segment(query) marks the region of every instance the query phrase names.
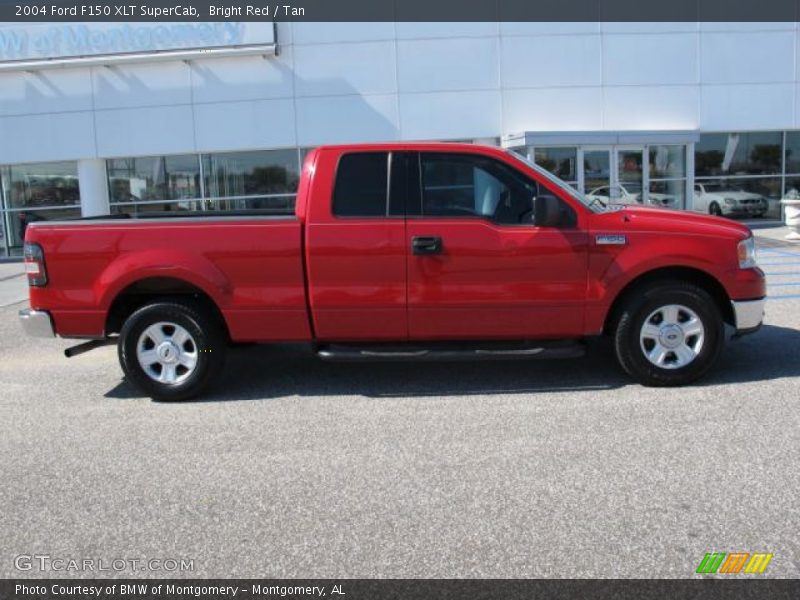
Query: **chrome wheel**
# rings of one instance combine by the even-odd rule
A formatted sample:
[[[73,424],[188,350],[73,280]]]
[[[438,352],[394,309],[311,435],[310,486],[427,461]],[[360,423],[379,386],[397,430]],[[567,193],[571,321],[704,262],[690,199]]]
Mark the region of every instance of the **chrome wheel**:
[[[648,361],[659,368],[674,369],[685,367],[694,361],[702,349],[705,338],[705,328],[702,321],[694,311],[682,305],[670,304],[656,309],[645,319],[640,332],[640,343],[641,349]]]
[[[158,322],[146,328],[139,337],[136,349],[136,354],[139,364],[147,376],[156,382],[168,384],[179,384],[189,378],[196,368],[198,360],[198,350],[194,339],[186,329],[179,325],[169,322]]]

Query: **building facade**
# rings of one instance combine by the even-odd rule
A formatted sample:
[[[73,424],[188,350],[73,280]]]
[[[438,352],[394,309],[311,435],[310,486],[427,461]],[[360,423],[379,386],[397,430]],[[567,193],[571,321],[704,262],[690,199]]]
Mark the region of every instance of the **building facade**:
[[[401,140],[448,140],[500,144],[525,154],[587,194],[720,214],[780,217],[780,199],[800,187],[800,104],[798,23],[278,23],[227,23],[211,24],[0,24],[0,205],[2,220],[0,254],[18,255],[25,226],[31,221],[126,212],[249,209],[284,211],[292,207],[302,158],[309,148],[326,143]]]

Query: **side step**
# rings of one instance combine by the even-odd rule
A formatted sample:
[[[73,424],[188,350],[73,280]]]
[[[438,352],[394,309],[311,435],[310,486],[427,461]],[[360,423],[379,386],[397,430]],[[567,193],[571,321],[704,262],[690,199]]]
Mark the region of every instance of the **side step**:
[[[316,348],[317,357],[327,361],[346,362],[379,361],[445,361],[574,358],[584,356],[586,347],[582,342],[573,340],[557,340],[555,341],[523,342],[441,342],[397,344],[383,344],[345,343],[321,345]]]

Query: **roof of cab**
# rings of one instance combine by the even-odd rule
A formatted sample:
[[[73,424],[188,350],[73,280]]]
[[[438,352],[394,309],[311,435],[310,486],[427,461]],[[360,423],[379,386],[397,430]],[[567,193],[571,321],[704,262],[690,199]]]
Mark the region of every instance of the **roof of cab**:
[[[371,151],[391,151],[395,150],[416,151],[450,151],[504,154],[506,150],[495,146],[457,142],[423,142],[405,141],[403,142],[365,143],[358,143],[327,145],[321,145],[315,149],[322,150],[332,150],[340,152]]]

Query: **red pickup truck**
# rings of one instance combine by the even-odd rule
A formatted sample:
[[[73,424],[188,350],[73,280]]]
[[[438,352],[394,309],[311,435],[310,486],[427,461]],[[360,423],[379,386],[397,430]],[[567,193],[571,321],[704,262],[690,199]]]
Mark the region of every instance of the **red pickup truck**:
[[[766,297],[764,273],[755,265],[754,239],[746,226],[718,218],[636,206],[613,206],[585,197],[524,158],[502,149],[462,144],[394,143],[319,147],[308,154],[303,166],[294,215],[247,213],[170,213],[148,216],[31,223],[27,230],[24,252],[32,307],[19,315],[29,334],[92,340],[66,351],[70,355],[107,343],[117,343],[120,363],[128,379],[156,400],[179,400],[199,394],[222,369],[228,345],[239,342],[310,342],[319,357],[330,360],[389,360],[535,358],[580,356],[588,337],[610,335],[622,369],[645,385],[683,385],[705,375],[719,355],[728,323],[739,335],[757,330],[762,322]]]

